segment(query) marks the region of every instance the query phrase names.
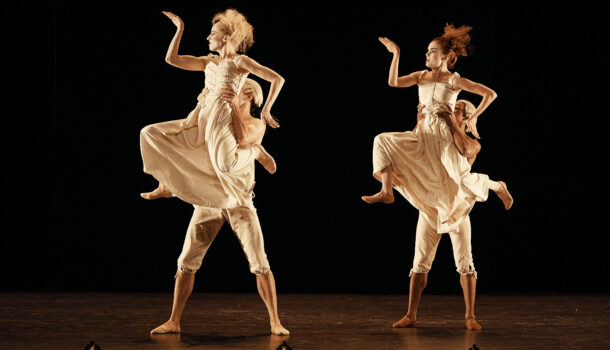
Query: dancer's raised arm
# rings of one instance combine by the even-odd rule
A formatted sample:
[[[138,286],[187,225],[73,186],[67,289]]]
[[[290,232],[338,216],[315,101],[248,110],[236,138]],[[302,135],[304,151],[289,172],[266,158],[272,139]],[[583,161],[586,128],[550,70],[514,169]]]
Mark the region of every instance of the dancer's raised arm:
[[[250,57],[244,55],[238,62],[238,67],[242,68],[255,75],[271,83],[269,94],[267,99],[262,108],[261,115],[262,120],[270,126],[278,129],[279,125],[275,119],[270,113],[271,108],[277,97],[285,81],[283,77],[271,69],[261,65]]]
[[[482,96],[483,98],[473,115],[469,117],[467,123],[467,131],[469,130],[477,139],[481,139],[477,131],[476,126],[477,119],[482,112],[497,98],[497,94],[491,89],[479,83],[477,83],[465,78],[455,78],[453,85],[455,89],[462,89],[469,92]]]
[[[176,32],[169,46],[165,59],[167,63],[178,68],[193,71],[203,71],[209,61],[208,56],[197,57],[189,55],[179,55],[178,52],[180,42],[184,29],[184,24],[180,17],[171,12],[165,11],[161,12],[171,19],[174,24],[177,28]]]
[[[418,76],[418,72],[414,72],[406,76],[398,77],[398,69],[400,54],[400,49],[394,42],[387,38],[383,37],[379,37],[379,41],[387,48],[389,52],[393,53],[393,59],[391,63],[389,74],[388,82],[389,86],[394,87],[409,87],[413,85],[417,84]]]

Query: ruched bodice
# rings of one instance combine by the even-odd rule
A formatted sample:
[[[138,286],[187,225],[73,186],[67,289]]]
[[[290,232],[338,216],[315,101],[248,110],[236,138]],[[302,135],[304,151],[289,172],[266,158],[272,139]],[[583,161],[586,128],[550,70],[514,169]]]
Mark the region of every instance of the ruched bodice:
[[[239,56],[232,60],[225,60],[217,62],[212,60],[206,65],[205,71],[205,86],[209,89],[208,98],[217,98],[221,88],[225,87],[226,85],[230,85],[236,93],[239,93],[245,82],[248,73],[242,73],[237,66],[237,63],[242,56]]]
[[[460,76],[457,72],[452,76],[448,83],[428,81],[421,78],[426,71],[421,72],[418,87],[419,103],[425,106],[423,113],[432,116],[436,114],[436,110],[442,105],[449,104],[453,111],[460,90],[453,89],[453,79]]]

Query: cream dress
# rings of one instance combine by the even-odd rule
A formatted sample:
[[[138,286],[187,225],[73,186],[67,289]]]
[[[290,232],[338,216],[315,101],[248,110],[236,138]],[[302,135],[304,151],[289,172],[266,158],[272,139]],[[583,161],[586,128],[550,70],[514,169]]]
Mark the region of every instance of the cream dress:
[[[205,68],[205,86],[210,90],[206,96],[185,119],[166,122],[150,125],[142,129],[140,139],[141,150],[144,167],[144,172],[152,175],[175,195],[186,202],[201,206],[217,208],[233,208],[252,204],[254,182],[254,153],[252,148],[239,149],[233,131],[231,109],[228,102],[219,97],[219,90],[227,84],[239,93],[247,76],[236,66],[241,55],[232,60],[225,60],[218,62],[210,61]]]
[[[373,175],[380,181],[380,171],[388,166],[392,167],[392,186],[398,191],[415,207],[419,210],[426,221],[438,233],[459,231],[460,224],[473,208],[475,201],[486,201],[489,189],[488,176],[483,174],[470,173],[471,168],[467,160],[455,146],[448,126],[445,121],[437,117],[437,110],[444,104],[448,103],[453,111],[459,91],[453,89],[453,79],[460,76],[456,72],[447,83],[427,81],[422,79],[425,70],[420,73],[418,81],[419,103],[426,106],[422,112],[426,115],[419,123],[416,131],[382,133],[375,138],[373,153]]]

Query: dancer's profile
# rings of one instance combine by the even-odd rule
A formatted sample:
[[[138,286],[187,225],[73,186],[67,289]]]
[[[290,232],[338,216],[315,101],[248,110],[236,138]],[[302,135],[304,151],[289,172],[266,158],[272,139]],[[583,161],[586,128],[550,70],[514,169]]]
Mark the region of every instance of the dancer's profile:
[[[275,283],[264,248],[262,232],[253,200],[255,158],[271,173],[275,172],[276,166],[274,161],[261,145],[265,130],[265,123],[275,128],[279,126],[269,112],[284,82],[280,75],[237,51],[244,52],[253,42],[253,29],[243,14],[231,8],[213,16],[211,32],[207,38],[210,50],[219,54],[199,57],[178,55],[178,47],[184,28],[182,20],[172,12],[163,12],[178,27],[165,59],[168,63],[182,69],[205,72],[205,90],[200,96],[196,108],[184,119],[150,125],[142,129],[140,140],[144,171],[154,176],[159,182],[159,188],[142,196],[148,199],[175,196],[194,205],[195,209],[187,231],[183,248],[178,260],[172,312],[169,320],[150,333],[181,333],[180,323],[183,310],[193,288],[195,276],[209,247],[225,222],[230,224],[244,251],[252,273],[256,275],[257,287],[269,313],[271,333],[285,336],[290,332],[282,326],[278,316]],[[264,104],[262,90],[256,81],[247,78],[249,72],[271,83],[269,95]]]
[[[374,195],[361,197],[366,203],[394,203],[393,188],[400,192],[419,212],[416,238],[414,263],[410,274],[411,278],[408,313],[393,327],[415,327],[418,301],[425,284],[441,233],[449,233],[452,240],[455,261],[460,275],[466,303],[466,327],[470,329],[481,329],[474,316],[474,301],[476,286],[476,278],[470,246],[470,223],[468,215],[476,201],[486,201],[489,189],[495,192],[502,201],[506,210],[512,206],[513,200],[503,181],[491,181],[487,175],[470,173],[471,165],[480,147],[454,125],[447,122],[447,113],[453,113],[459,91],[464,90],[482,96],[482,100],[478,107],[471,111],[461,125],[479,139],[476,123],[479,116],[497,96],[495,92],[486,86],[469,80],[449,71],[454,67],[458,57],[468,55],[471,27],[465,26],[457,28],[448,24],[443,34],[430,42],[426,56],[426,65],[430,70],[417,71],[402,77],[398,77],[399,47],[387,38],[378,38],[393,56],[389,76],[389,86],[402,87],[418,86],[419,104],[418,123],[414,131],[384,133],[375,137],[373,155],[373,176],[382,183],[381,191]],[[462,102],[464,106],[470,103]]]

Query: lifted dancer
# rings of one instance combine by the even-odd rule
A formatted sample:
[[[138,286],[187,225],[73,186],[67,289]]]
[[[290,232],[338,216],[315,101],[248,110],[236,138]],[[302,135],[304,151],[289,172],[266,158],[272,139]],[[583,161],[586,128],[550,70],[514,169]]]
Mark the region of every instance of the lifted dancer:
[[[164,12],[179,28],[169,48],[167,62],[186,70],[205,70],[207,91],[187,119],[149,125],[142,130],[140,142],[145,172],[152,174],[160,183],[156,198],[174,195],[194,205],[195,209],[186,236],[182,252],[178,260],[172,311],[169,321],[150,331],[155,334],[181,332],[180,324],[182,313],[193,288],[195,275],[209,247],[225,221],[229,222],[245,253],[251,272],[256,275],[258,289],[270,316],[271,334],[286,335],[290,332],[282,326],[278,316],[275,283],[264,249],[263,237],[256,210],[252,202],[254,182],[254,160],[258,159],[271,174],[275,171],[275,163],[260,145],[265,131],[264,123],[279,127],[269,112],[272,104],[284,81],[281,76],[244,55],[235,55],[236,48],[243,51],[252,43],[252,28],[243,15],[234,10],[227,10],[214,16],[211,33],[208,37],[211,50],[220,52],[220,56],[193,57],[176,55],[184,24],[178,17],[170,12]],[[249,71],[271,82],[270,95],[260,113],[261,119],[257,121],[252,119],[251,111],[263,102],[262,90],[255,81],[245,78]]]

